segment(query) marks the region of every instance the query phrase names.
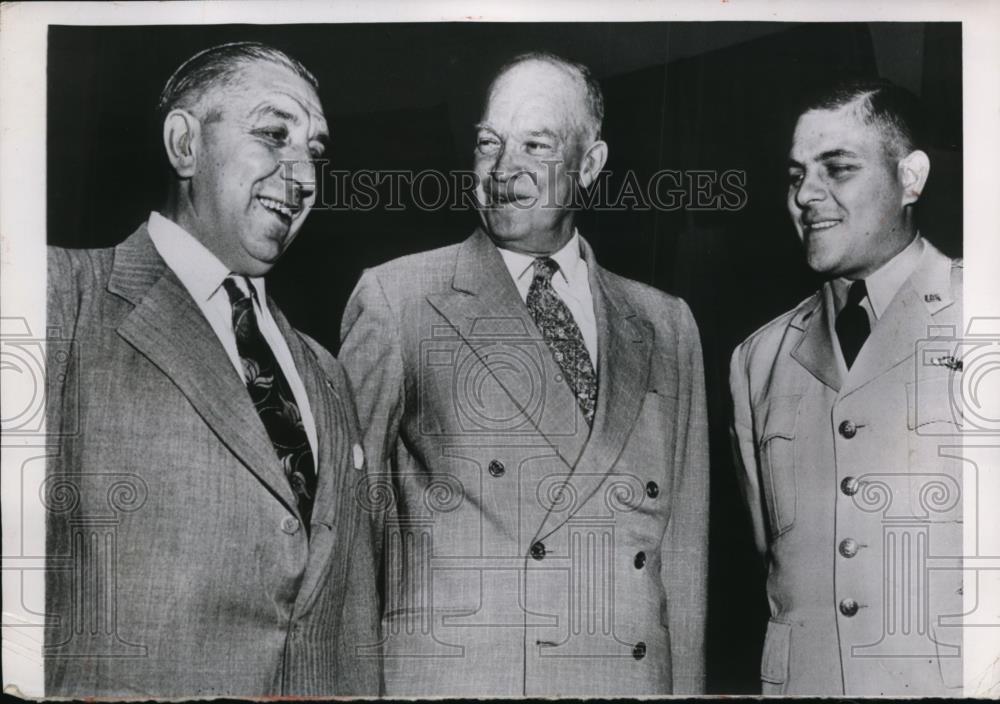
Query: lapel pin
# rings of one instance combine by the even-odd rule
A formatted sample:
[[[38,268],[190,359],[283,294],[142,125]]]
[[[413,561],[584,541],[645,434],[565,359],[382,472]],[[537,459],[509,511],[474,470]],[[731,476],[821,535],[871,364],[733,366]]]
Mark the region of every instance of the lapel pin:
[[[940,302],[941,298],[939,294],[935,293],[931,293],[929,294],[925,294],[924,297],[925,302],[929,303],[936,302]]]
[[[359,444],[354,444],[352,448],[353,456],[353,463],[355,469],[359,470],[363,467],[364,461],[364,452]]]
[[[931,359],[931,364],[934,366],[941,366],[946,367],[954,371],[963,371],[963,364],[962,360],[957,359],[953,356],[941,356],[939,357],[935,357]]]

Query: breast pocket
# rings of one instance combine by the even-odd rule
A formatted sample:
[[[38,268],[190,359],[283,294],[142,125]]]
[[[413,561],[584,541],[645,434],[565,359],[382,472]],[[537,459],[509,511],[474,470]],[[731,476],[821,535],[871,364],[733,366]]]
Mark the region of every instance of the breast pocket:
[[[786,532],[793,526],[796,516],[796,485],[794,444],[798,409],[800,396],[773,397],[755,409],[755,417],[760,428],[759,461],[762,488],[767,510],[771,539],[775,539]]]

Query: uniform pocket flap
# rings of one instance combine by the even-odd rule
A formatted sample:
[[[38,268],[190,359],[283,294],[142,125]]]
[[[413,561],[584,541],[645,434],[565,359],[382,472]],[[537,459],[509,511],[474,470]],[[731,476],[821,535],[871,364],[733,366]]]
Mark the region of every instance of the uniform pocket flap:
[[[768,623],[762,657],[761,668],[761,681],[773,684],[782,684],[786,683],[789,667],[791,626],[792,625],[771,619]]]
[[[762,447],[772,438],[779,437],[791,440],[795,438],[795,427],[799,403],[801,396],[782,396],[771,398],[755,407],[755,416],[761,429],[760,435]]]
[[[952,380],[950,376],[942,376],[906,383],[908,407],[908,428],[912,430],[934,423],[958,423],[962,404],[954,402],[961,390],[952,388]]]

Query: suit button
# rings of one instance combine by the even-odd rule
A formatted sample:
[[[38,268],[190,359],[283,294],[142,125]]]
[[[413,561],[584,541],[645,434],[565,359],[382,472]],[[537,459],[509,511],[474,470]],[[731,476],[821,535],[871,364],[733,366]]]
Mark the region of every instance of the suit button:
[[[839,426],[839,432],[844,438],[849,439],[853,438],[856,434],[857,430],[855,423],[849,420],[844,420]]]
[[[850,598],[844,598],[839,605],[839,609],[842,614],[847,617],[853,617],[858,612],[859,606],[855,600]]]
[[[859,549],[859,544],[854,539],[848,538],[841,541],[838,548],[841,555],[846,558],[851,558],[856,555]]]
[[[636,554],[634,560],[634,564],[636,569],[641,569],[645,566],[646,562],[646,556],[645,552],[641,551]]]
[[[650,480],[646,485],[645,490],[648,497],[652,498],[656,498],[659,493],[659,488],[656,482]]]
[[[286,516],[281,523],[281,530],[287,534],[292,535],[298,532],[301,523],[293,516]]]
[[[488,470],[491,476],[496,477],[500,477],[504,475],[505,471],[505,467],[503,463],[496,459],[494,459],[489,462],[488,466]]]
[[[646,644],[640,641],[634,646],[632,650],[632,654],[633,658],[637,660],[641,660],[645,657],[646,653]]]
[[[856,477],[848,476],[843,479],[840,485],[842,493],[848,496],[854,496],[858,491],[860,487],[860,483]]]
[[[541,560],[545,557],[546,551],[545,547],[543,543],[539,541],[535,543],[531,546],[530,553],[533,559],[537,560]]]

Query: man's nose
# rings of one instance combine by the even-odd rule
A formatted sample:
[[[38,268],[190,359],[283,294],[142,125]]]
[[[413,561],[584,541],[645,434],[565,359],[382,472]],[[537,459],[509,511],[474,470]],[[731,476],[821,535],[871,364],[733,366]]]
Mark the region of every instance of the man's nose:
[[[498,181],[507,181],[520,171],[519,164],[515,151],[506,145],[502,145],[499,149],[497,153],[490,171],[491,177]]]
[[[316,192],[316,169],[314,161],[306,150],[297,150],[285,158],[282,163],[282,175],[286,183],[286,190],[294,191],[287,194],[294,197],[295,202],[307,200]]]
[[[795,202],[800,208],[804,208],[810,204],[825,199],[826,195],[826,190],[825,185],[819,177],[814,174],[807,173],[803,175],[802,181],[798,186],[795,193]]]

